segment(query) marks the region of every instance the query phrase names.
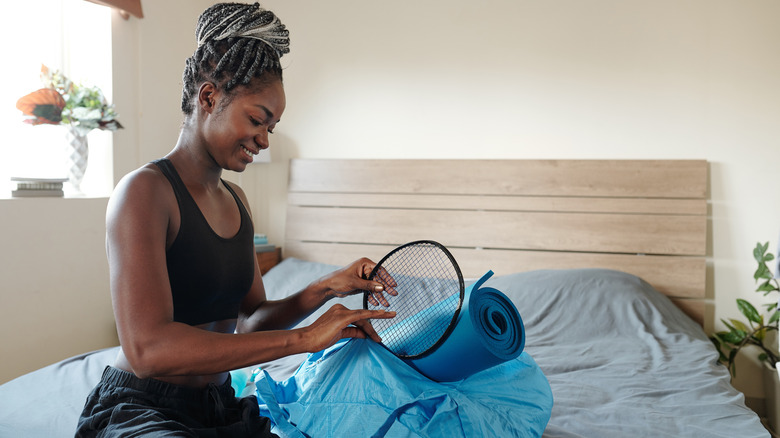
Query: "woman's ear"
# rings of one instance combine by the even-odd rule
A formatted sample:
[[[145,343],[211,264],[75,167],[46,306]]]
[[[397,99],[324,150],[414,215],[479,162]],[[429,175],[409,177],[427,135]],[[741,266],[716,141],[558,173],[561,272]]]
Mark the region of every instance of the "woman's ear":
[[[216,107],[216,86],[211,82],[205,82],[200,85],[198,92],[197,99],[198,103],[198,107],[204,111],[210,114],[213,112]]]

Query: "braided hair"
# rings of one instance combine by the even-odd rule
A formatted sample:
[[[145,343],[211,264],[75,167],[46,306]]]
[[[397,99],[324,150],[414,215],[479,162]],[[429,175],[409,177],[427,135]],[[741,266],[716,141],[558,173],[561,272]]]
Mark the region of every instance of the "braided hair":
[[[194,98],[201,83],[205,81],[211,81],[228,96],[228,102],[238,86],[248,86],[253,79],[259,79],[261,85],[282,79],[282,69],[279,58],[289,52],[289,32],[274,13],[264,9],[257,3],[252,4],[232,3],[218,3],[205,10],[199,17],[196,29],[196,34],[198,46],[193,55],[186,60],[183,76],[183,87],[181,108],[185,115],[191,115],[194,110]]]

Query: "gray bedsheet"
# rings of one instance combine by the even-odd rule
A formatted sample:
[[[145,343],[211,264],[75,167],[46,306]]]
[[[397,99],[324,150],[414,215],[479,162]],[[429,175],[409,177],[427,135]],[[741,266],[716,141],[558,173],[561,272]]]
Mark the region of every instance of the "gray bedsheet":
[[[605,270],[572,270],[568,271],[540,271],[510,275],[498,278],[488,284],[510,295],[523,317],[527,333],[526,349],[542,368],[552,387],[554,400],[552,415],[544,437],[770,437],[755,414],[744,405],[743,395],[733,388],[726,368],[717,363],[718,354],[701,328],[666,298],[642,280],[624,273]]]
[[[700,327],[686,316],[665,297],[634,276],[609,270],[550,270],[494,276],[487,284],[507,294],[516,305],[524,321],[527,335],[526,348],[546,374],[553,390],[554,408],[544,437],[770,437],[756,415],[744,405],[743,396],[730,385],[728,371],[716,362],[717,353]],[[116,347],[75,357],[36,371],[0,386],[0,437],[71,437],[87,393],[98,380],[103,368],[114,359]],[[279,297],[299,289],[336,267],[287,259],[264,277],[270,299]],[[292,374],[305,356],[299,355],[262,365],[278,381]],[[362,307],[362,297],[356,295],[346,300],[347,307]],[[314,320],[321,312],[317,312],[303,323]]]

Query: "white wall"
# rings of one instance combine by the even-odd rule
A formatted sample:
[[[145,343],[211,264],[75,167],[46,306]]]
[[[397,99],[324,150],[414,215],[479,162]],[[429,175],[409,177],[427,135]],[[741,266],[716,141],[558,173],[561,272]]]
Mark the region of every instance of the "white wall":
[[[755,299],[751,251],[757,241],[769,241],[775,247],[780,229],[780,204],[773,202],[774,172],[780,157],[780,28],[776,24],[780,3],[774,1],[702,0],[635,2],[596,0],[514,1],[477,2],[457,0],[375,2],[296,0],[267,0],[263,4],[276,12],[292,31],[292,53],[284,58],[288,108],[272,139],[273,164],[252,166],[244,174],[230,177],[243,185],[251,200],[258,232],[267,232],[273,242],[282,242],[287,161],[290,157],[333,158],[693,158],[711,161],[711,208],[710,293],[716,318],[739,316],[734,303],[736,297]],[[181,120],[179,105],[183,61],[194,49],[194,25],[198,14],[213,1],[170,0],[163,2],[144,2],[145,19],[115,20],[115,103],[127,128],[115,134],[115,177],[168,152],[175,142]],[[46,223],[20,216],[13,239],[24,239]],[[762,396],[761,382],[749,380],[739,383],[748,395]],[[23,281],[11,281],[2,291],[25,291]]]
[[[47,199],[21,198],[0,200],[0,216],[2,223],[0,234],[0,343],[0,383],[37,368],[76,354],[114,345],[118,343],[111,306],[108,284],[108,269],[104,247],[106,198],[68,199]]]

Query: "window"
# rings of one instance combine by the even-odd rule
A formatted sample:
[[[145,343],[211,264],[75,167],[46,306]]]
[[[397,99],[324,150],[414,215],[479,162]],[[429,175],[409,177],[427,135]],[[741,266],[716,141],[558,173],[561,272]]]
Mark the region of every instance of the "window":
[[[23,117],[15,105],[19,98],[42,87],[40,76],[41,63],[61,71],[73,81],[98,86],[111,103],[111,12],[109,8],[81,0],[24,0],[8,2],[5,22],[0,28],[0,37],[4,42],[4,65],[0,73],[5,92],[0,94],[0,126],[3,136],[0,146],[0,198],[10,196],[11,187],[10,178],[14,176],[48,178],[67,177],[65,127],[53,125],[32,126],[22,122]],[[81,188],[88,196],[108,196],[112,187],[112,132],[93,130],[89,135],[89,165]]]

